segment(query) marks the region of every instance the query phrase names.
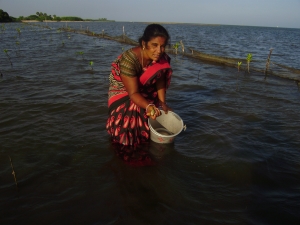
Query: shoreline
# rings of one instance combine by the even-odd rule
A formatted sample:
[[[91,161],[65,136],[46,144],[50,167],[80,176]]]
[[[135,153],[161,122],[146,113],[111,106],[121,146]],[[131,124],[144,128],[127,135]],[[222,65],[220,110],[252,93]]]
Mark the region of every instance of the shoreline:
[[[34,20],[22,20],[20,21],[26,23],[31,22],[38,22],[42,23],[42,22],[46,23],[51,22],[49,23],[64,22],[116,22],[114,21],[91,21],[93,20],[85,21],[66,21],[64,20],[60,21],[46,20],[42,21]]]
[[[151,24],[151,23],[168,24],[189,24],[193,25],[208,26],[219,26],[222,24],[210,24],[194,23],[190,23],[172,22],[145,22],[123,21],[109,21],[111,20],[103,21],[95,21],[91,20],[85,21],[66,21],[64,20],[60,21],[46,20],[42,21],[34,20],[22,20],[20,21],[26,23],[31,22],[43,22],[48,23],[48,22],[52,23],[59,22],[125,22],[140,23]]]

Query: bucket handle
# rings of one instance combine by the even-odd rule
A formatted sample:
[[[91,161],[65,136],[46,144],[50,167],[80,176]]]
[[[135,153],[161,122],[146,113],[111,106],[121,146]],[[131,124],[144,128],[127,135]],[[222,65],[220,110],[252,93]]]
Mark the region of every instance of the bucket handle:
[[[184,125],[182,130],[185,131],[187,127],[186,128],[186,124]]]

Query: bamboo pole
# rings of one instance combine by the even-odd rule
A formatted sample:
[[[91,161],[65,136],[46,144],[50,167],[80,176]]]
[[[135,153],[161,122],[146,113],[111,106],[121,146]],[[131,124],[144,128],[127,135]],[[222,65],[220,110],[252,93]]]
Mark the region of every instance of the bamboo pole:
[[[16,173],[15,173],[12,161],[10,155],[9,157],[10,161],[12,170],[12,175],[14,176],[14,180],[16,185],[16,189],[18,190],[18,186],[16,177]]]
[[[183,55],[184,53],[185,48],[184,50],[184,45],[181,39],[180,42]]]
[[[269,67],[270,63],[270,59],[273,49],[274,48],[271,48],[267,59],[266,64],[266,65],[264,73],[266,77],[267,75],[267,74]]]

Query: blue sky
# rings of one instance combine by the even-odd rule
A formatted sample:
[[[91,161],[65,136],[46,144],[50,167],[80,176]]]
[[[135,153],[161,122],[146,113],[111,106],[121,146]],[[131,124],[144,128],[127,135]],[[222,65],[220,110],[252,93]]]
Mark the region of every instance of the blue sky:
[[[0,0],[0,8],[5,11],[11,16],[15,17],[32,15],[38,11],[52,15],[61,16],[78,16],[84,19],[92,18],[90,19],[105,18],[118,21],[153,22],[172,22],[193,23],[216,24],[238,25],[279,27],[300,28],[300,0],[227,0],[152,0],[148,1],[138,0]]]

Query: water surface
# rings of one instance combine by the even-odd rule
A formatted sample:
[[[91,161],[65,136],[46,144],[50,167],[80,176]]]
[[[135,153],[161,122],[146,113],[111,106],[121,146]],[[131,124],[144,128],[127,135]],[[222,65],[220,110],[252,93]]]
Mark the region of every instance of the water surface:
[[[150,151],[156,163],[152,166],[140,167],[131,167],[115,156],[106,131],[108,77],[111,62],[122,50],[131,47],[120,43],[77,34],[59,32],[55,29],[66,24],[54,23],[48,25],[53,29],[17,24],[5,24],[6,30],[1,33],[0,77],[0,192],[0,224],[217,224],[299,224],[300,194],[300,143],[299,88],[293,80],[270,76],[265,80],[263,74],[257,72],[245,73],[233,68],[206,63],[184,57],[172,55],[173,78],[167,96],[168,103],[183,120],[188,129],[176,137],[173,145],[164,146],[151,143]],[[232,57],[243,56],[250,50],[264,60],[270,47],[275,47],[273,60],[280,64],[299,69],[299,46],[296,37],[300,31],[296,29],[225,26],[171,25],[166,25],[172,37],[172,42],[182,39],[190,45],[208,53]],[[120,35],[124,26],[128,36],[137,40],[146,23],[70,23],[69,26],[86,27],[97,32],[104,30],[113,36]],[[15,184],[9,157],[11,157],[14,170],[16,174],[18,189]],[[3,49],[7,49],[13,65],[12,67]],[[21,35],[15,30],[21,27]],[[92,69],[89,61],[94,61]]]

